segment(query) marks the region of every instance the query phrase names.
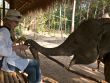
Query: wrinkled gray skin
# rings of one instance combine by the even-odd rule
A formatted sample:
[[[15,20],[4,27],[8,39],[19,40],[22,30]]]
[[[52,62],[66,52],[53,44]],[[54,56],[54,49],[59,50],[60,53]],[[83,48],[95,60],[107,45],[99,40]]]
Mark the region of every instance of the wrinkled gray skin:
[[[102,19],[89,19],[85,21],[83,21],[75,31],[69,35],[69,36],[62,44],[57,47],[53,48],[46,48],[41,46],[36,42],[30,39],[26,40],[25,44],[30,44],[30,46],[34,48],[37,51],[45,55],[50,56],[70,56],[74,54],[75,56],[73,60],[73,63],[76,64],[88,64],[92,63],[98,59],[99,58],[103,58],[104,54],[108,53],[109,52],[110,52],[110,24],[109,25],[110,20],[106,18]]]

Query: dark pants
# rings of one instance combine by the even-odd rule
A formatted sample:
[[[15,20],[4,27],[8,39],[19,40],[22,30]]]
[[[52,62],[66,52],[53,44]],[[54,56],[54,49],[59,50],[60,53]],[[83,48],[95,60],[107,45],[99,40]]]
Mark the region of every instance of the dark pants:
[[[32,59],[31,59],[28,65],[24,71],[25,72],[28,74],[28,79],[29,83],[40,83],[41,81],[41,72],[40,68],[39,61]],[[13,66],[8,64],[9,69],[13,71],[19,71],[19,69]]]

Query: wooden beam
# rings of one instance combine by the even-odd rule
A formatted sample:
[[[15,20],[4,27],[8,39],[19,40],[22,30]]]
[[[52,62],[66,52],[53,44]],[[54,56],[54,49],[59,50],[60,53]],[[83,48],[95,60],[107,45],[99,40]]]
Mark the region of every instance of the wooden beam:
[[[28,2],[25,2],[18,10],[20,11],[23,7],[27,6]]]
[[[10,9],[14,9],[15,7],[15,0],[9,0],[10,5]]]

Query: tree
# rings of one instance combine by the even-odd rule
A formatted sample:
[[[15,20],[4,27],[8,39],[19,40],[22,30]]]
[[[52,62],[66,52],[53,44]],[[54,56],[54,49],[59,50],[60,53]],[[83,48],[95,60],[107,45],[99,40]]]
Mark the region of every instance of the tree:
[[[72,23],[71,32],[75,31],[74,30],[74,25],[75,13],[76,4],[76,0],[74,0],[73,6],[72,19]]]

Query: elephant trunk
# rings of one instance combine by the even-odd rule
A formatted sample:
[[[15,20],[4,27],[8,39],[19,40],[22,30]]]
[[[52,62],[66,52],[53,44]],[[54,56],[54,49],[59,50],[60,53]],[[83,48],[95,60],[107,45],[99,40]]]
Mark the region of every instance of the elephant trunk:
[[[46,48],[40,45],[36,42],[33,40],[29,39],[25,41],[26,46],[28,44],[37,51],[45,55],[52,56],[70,56],[71,55],[71,51],[63,48],[61,47],[63,46],[59,46],[54,48]]]

